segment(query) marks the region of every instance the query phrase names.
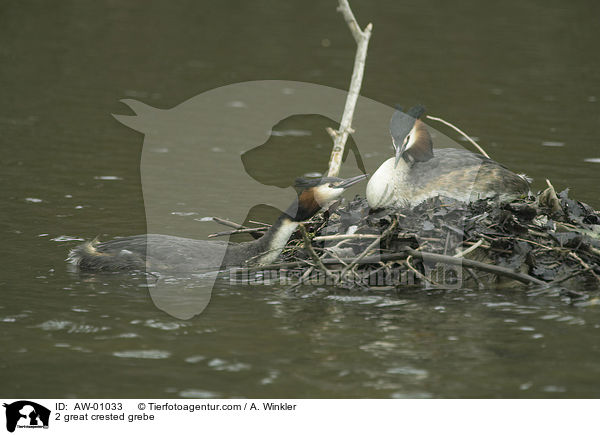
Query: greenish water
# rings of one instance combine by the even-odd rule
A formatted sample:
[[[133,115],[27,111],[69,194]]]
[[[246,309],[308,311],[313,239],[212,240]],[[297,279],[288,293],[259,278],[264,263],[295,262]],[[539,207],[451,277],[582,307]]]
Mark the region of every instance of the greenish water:
[[[527,294],[524,290],[403,290],[391,293],[349,293],[335,289],[306,287],[293,294],[278,286],[237,286],[218,281],[206,312],[184,322],[161,312],[153,305],[144,281],[129,276],[81,275],[68,271],[64,259],[77,239],[145,233],[146,226],[139,167],[143,136],[119,124],[110,113],[129,113],[118,100],[131,97],[160,108],[170,108],[206,90],[241,81],[271,79],[304,81],[344,89],[349,84],[355,45],[333,2],[131,2],[127,3],[62,1],[50,3],[5,2],[0,8],[0,84],[3,96],[0,111],[0,181],[3,265],[0,276],[0,378],[3,396],[36,397],[600,397],[600,304],[574,305],[557,296]],[[456,123],[478,139],[494,159],[533,177],[539,189],[549,177],[558,190],[570,186],[572,196],[599,208],[598,188],[600,111],[599,7],[595,2],[505,2],[498,4],[436,2],[352,1],[359,22],[374,24],[362,94],[387,105],[424,103],[432,113]],[[201,197],[219,201],[220,210],[238,213],[236,201],[226,201],[248,177],[223,166],[225,177],[195,188]],[[327,144],[323,118],[290,119],[283,127],[311,133],[284,138],[292,144]],[[286,174],[297,174],[301,153],[285,160],[268,153],[261,156],[275,182]],[[385,157],[362,147],[365,164],[374,166]]]

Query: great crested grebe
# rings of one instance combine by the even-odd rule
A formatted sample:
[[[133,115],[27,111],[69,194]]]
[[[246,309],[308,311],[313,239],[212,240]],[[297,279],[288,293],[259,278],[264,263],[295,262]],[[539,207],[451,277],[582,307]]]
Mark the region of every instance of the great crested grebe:
[[[346,179],[327,177],[311,180],[303,178],[296,180],[296,187],[302,188],[297,199],[277,220],[263,236],[254,241],[237,244],[218,241],[210,241],[155,234],[148,234],[119,238],[104,242],[93,241],[82,244],[71,251],[67,260],[78,266],[80,270],[91,271],[145,270],[152,271],[194,272],[238,266],[265,265],[275,261],[300,223],[312,217],[320,210],[341,196],[345,189],[366,178],[366,174]]]
[[[368,202],[371,208],[415,206],[429,198],[440,195],[466,202],[484,198],[493,198],[500,202],[505,202],[527,194],[529,190],[529,180],[524,176],[515,174],[500,164],[484,156],[460,149],[447,148],[434,150],[432,139],[424,123],[419,118],[426,112],[423,106],[418,105],[404,113],[399,110],[395,111],[390,123],[390,131],[396,156],[385,161],[371,177],[368,183],[366,193]]]

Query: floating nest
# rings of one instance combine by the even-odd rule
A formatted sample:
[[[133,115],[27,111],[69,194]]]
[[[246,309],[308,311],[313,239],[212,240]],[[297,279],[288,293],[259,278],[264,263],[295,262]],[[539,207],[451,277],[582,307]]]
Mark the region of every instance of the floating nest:
[[[442,197],[433,198],[412,209],[388,210],[370,210],[365,199],[358,196],[350,202],[340,202],[300,227],[290,240],[279,263],[245,270],[251,272],[286,274],[294,277],[296,284],[318,284],[375,290],[412,286],[440,287],[533,286],[540,289],[560,289],[573,297],[586,297],[590,290],[600,289],[600,213],[583,203],[570,198],[567,190],[558,193],[550,186],[537,195],[501,205],[488,200],[481,200],[468,204]]]

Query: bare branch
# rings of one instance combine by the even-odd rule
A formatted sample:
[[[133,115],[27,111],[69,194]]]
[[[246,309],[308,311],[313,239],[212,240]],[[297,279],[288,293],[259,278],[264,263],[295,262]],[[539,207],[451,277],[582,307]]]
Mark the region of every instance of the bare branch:
[[[446,255],[423,252],[412,249],[407,249],[400,252],[389,254],[383,254],[357,258],[323,259],[322,261],[323,265],[332,264],[354,263],[359,264],[378,264],[382,261],[393,261],[405,259],[409,256],[430,262],[462,266],[468,268],[479,270],[501,276],[507,277],[521,282],[525,284],[531,284],[539,286],[547,286],[547,283],[529,275],[524,273],[516,272],[508,268],[468,259],[458,258]],[[292,261],[283,263],[275,263],[267,265],[245,268],[233,268],[229,271],[235,271],[240,270],[248,273],[262,270],[287,269],[304,265],[306,261]]]
[[[219,232],[208,235],[208,238],[212,238],[231,235],[235,234],[252,233],[257,233],[262,234],[262,232],[267,230],[270,228],[268,227],[259,227],[257,228],[243,228],[234,230],[226,231]]]
[[[411,263],[412,255],[409,255],[406,259],[405,261],[407,266],[415,275],[424,280],[435,286],[438,286],[439,284],[431,279],[427,277],[417,270]]]
[[[217,217],[210,217],[210,221],[211,220],[215,222],[232,228],[239,229],[243,229],[248,227],[229,221],[228,220]]]
[[[340,234],[336,235],[316,236],[312,241],[327,241],[348,240],[357,240],[372,239],[376,239],[380,237],[380,235],[374,234]]]
[[[490,158],[489,156],[481,146],[476,143],[473,139],[464,132],[457,127],[441,118],[431,116],[427,115],[426,118],[440,122],[441,122],[446,125],[449,126],[462,135],[472,144],[478,149],[480,153],[484,155],[485,157]]]
[[[519,281],[526,284],[530,283],[541,286],[547,285],[545,282],[526,274],[513,271],[508,268],[485,263],[473,260],[460,258],[439,254],[423,252],[417,251],[413,249],[408,249],[404,251],[413,257],[422,259],[424,261],[428,261],[436,263],[450,264],[479,270],[492,273],[496,275],[503,276]]]
[[[349,89],[340,126],[335,135],[328,131],[334,139],[334,144],[329,163],[328,176],[338,176],[340,169],[344,150],[348,135],[352,133],[352,121],[355,108],[360,91],[362,82],[369,41],[373,25],[369,23],[364,30],[361,30],[356,20],[347,0],[339,0],[339,5],[337,10],[341,12],[357,44],[357,48],[355,58],[353,72]]]
[[[334,141],[335,141],[338,135],[338,131],[330,127],[327,127],[326,130],[327,132]]]
[[[343,14],[345,20],[348,25],[357,44],[359,44],[364,35],[358,24],[352,11],[347,0],[340,0],[337,10]]]
[[[599,282],[600,282],[600,278],[594,271],[592,267],[583,260],[574,252],[570,252],[569,255],[572,258],[578,261],[586,271],[587,271]]]
[[[453,256],[457,258],[462,257],[473,251],[482,245],[482,244],[484,240],[482,239],[480,239],[480,240],[468,248],[462,251],[461,251]]]

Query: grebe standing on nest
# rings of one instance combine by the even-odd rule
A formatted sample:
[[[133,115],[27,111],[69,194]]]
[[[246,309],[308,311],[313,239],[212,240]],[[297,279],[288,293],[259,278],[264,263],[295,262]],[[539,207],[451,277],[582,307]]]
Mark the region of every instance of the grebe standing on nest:
[[[413,207],[429,198],[440,195],[466,202],[484,198],[493,198],[500,202],[505,202],[527,194],[529,190],[529,180],[524,176],[515,174],[500,164],[484,156],[460,149],[447,148],[433,150],[433,142],[425,125],[420,119],[426,109],[419,105],[410,109],[407,113],[397,110],[392,117],[390,124],[390,131],[396,156],[385,161],[371,177],[368,184],[366,193],[368,202],[371,208],[382,208],[386,207],[399,208],[407,206]]]
[[[209,241],[154,234],[148,234],[119,238],[104,242],[93,241],[82,244],[71,251],[67,260],[78,266],[80,270],[93,271],[145,270],[160,272],[197,272],[237,266],[267,265],[275,261],[300,223],[309,219],[322,209],[341,196],[344,190],[367,177],[365,174],[346,179],[331,177],[311,180],[302,178],[296,180],[296,186],[302,189],[296,201],[283,213],[266,233],[258,239],[250,242],[236,244],[219,241]]]

